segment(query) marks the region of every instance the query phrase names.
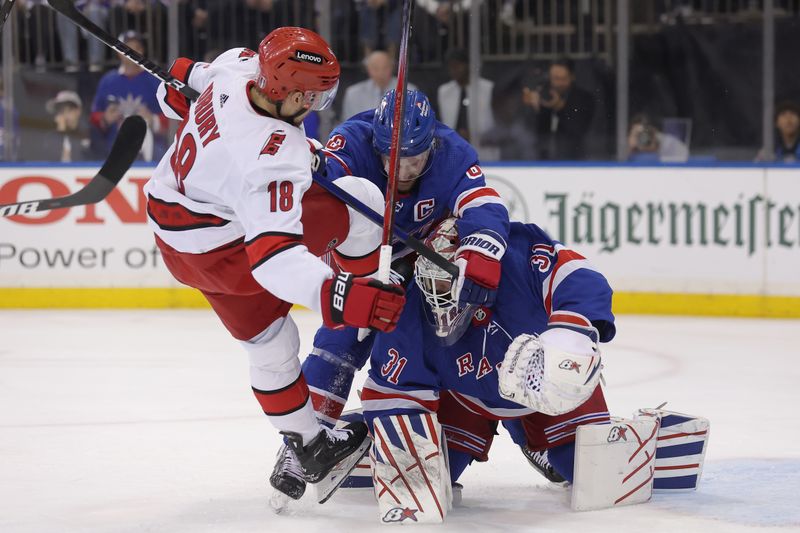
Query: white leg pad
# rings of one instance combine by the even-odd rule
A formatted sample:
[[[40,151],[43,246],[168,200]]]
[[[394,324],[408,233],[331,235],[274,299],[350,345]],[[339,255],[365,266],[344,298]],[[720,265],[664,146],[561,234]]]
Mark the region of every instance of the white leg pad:
[[[692,491],[696,489],[701,477],[710,429],[709,419],[664,410],[652,409],[639,409],[637,417],[648,416],[660,419],[660,428],[658,433],[653,491],[666,493]]]
[[[393,415],[374,419],[374,445],[370,453],[375,493],[378,501],[381,522],[388,524],[425,523],[442,523],[452,502],[450,478],[444,434],[435,413],[424,413],[413,415]]]
[[[580,426],[576,433],[575,466],[571,505],[572,509],[578,511],[592,510],[646,502],[650,500],[652,493],[655,455],[659,422],[656,417],[644,417],[634,420],[613,417],[610,424]]]

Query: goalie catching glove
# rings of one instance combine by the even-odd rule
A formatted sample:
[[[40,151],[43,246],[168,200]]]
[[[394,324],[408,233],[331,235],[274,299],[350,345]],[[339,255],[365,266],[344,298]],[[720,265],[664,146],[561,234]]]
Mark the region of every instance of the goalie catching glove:
[[[552,328],[538,336],[526,334],[518,335],[508,348],[498,374],[499,392],[502,397],[547,415],[555,416],[572,411],[586,401],[594,391],[600,379],[601,357],[596,344],[587,336],[565,328]]]
[[[380,331],[389,332],[395,329],[405,302],[404,291],[399,285],[385,284],[372,278],[357,278],[347,272],[343,272],[324,282],[321,293],[323,321],[325,326],[336,329],[346,326],[372,328]]]

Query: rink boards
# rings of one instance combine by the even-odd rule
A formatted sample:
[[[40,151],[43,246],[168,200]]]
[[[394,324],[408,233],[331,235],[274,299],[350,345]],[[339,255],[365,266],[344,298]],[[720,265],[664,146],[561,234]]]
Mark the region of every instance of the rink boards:
[[[800,317],[800,168],[752,166],[696,166],[534,165],[484,165],[483,172],[507,203],[513,219],[537,223],[557,239],[582,253],[608,277],[615,291],[615,312]],[[164,269],[148,228],[142,188],[152,168],[134,167],[115,191],[99,205],[0,219],[0,307],[198,307],[206,304],[195,292],[179,287]],[[63,166],[1,166],[0,171],[0,204],[66,195],[77,190],[98,170],[94,167]]]

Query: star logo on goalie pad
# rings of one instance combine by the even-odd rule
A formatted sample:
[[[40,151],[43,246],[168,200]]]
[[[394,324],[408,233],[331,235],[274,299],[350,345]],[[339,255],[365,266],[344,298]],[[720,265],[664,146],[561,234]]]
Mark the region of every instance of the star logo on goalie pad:
[[[627,441],[627,437],[626,435],[628,428],[621,426],[614,426],[609,433],[607,440],[610,443],[621,441]]]
[[[562,361],[559,365],[559,369],[570,370],[575,370],[577,374],[580,373],[580,367],[581,365],[574,361],[568,359]]]
[[[419,509],[412,509],[407,507],[403,508],[396,507],[391,509],[383,516],[382,521],[386,523],[397,522],[403,522],[407,518],[409,518],[416,522],[418,521],[417,517],[415,516]]]

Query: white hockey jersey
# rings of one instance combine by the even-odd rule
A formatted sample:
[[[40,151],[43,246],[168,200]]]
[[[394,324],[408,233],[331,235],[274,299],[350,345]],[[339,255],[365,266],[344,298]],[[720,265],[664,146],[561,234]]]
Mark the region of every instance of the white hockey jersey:
[[[333,275],[331,269],[302,244],[301,199],[311,184],[311,155],[303,128],[271,117],[251,103],[248,92],[258,69],[258,57],[249,49],[237,48],[225,52],[210,64],[178,59],[171,72],[202,95],[187,108],[187,101],[176,90],[160,86],[158,96],[163,111],[170,118],[182,120],[175,141],[157,167],[145,188],[150,226],[163,241],[178,251],[199,254],[244,239],[254,278],[267,290],[281,299],[319,310],[321,284]]]

